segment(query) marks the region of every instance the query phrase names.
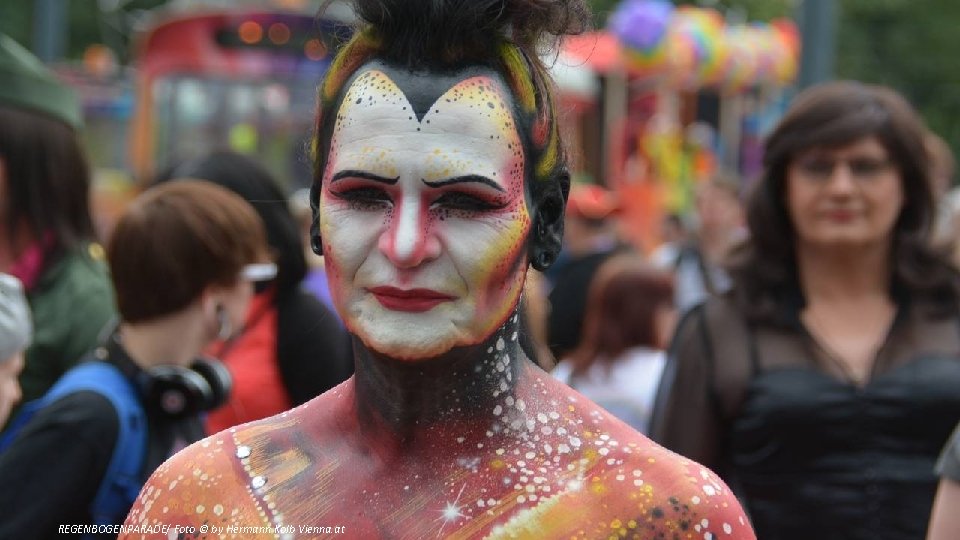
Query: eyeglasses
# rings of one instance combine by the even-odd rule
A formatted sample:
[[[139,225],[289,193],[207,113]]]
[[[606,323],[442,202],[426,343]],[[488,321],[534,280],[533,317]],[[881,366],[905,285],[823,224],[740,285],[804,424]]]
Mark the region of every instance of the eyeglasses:
[[[837,159],[829,157],[810,157],[801,159],[796,162],[796,168],[805,179],[820,182],[824,182],[832,178],[838,165],[845,164],[852,178],[859,181],[871,181],[877,179],[892,168],[893,164],[892,160],[870,157],[855,157],[847,159]]]
[[[258,263],[246,265],[242,268],[240,274],[241,278],[253,282],[268,281],[273,279],[277,276],[278,268],[275,263]]]

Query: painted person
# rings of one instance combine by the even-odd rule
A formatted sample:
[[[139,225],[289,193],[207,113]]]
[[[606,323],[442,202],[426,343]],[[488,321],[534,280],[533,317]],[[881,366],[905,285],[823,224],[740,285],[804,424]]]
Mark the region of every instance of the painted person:
[[[737,486],[760,538],[774,540],[810,539],[897,540],[924,538],[936,486],[935,461],[960,416],[960,305],[960,277],[946,258],[929,247],[935,209],[924,142],[925,127],[909,103],[891,89],[854,82],[833,82],[810,88],[799,95],[766,142],[765,170],[749,200],[746,213],[750,236],[729,267],[733,290],[692,310],[680,324],[672,346],[652,424],[652,438],[681,454],[708,464]]]
[[[582,2],[479,0],[412,2],[404,0],[359,0],[355,9],[368,24],[341,50],[322,87],[313,200],[318,216],[312,244],[323,251],[336,305],[354,339],[356,373],[349,381],[292,411],[219,434],[185,450],[156,471],[125,523],[129,528],[177,524],[223,537],[239,530],[252,537],[320,538],[342,526],[347,538],[655,537],[755,538],[731,491],[710,470],[661,448],[534,366],[521,346],[518,304],[528,264],[542,270],[555,260],[560,248],[567,178],[547,76],[532,47],[547,33],[559,34],[582,27],[587,14]],[[148,537],[129,532],[121,538]]]

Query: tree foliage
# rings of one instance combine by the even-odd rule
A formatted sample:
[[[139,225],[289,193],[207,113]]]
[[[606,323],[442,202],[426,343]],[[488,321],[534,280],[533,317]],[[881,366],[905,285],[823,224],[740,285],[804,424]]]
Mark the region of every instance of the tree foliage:
[[[956,58],[960,25],[960,0],[837,0],[838,19],[836,41],[836,77],[887,85],[901,92],[916,106],[932,129],[947,140],[956,152],[960,149],[960,60]],[[674,0],[678,4],[692,4],[716,8],[735,20],[764,21],[777,17],[795,15],[801,0]],[[597,15],[597,26],[603,26],[606,18],[622,0],[589,0]]]
[[[167,3],[167,0],[113,0],[109,1],[81,0],[54,0],[58,5],[66,10],[65,47],[64,53],[67,59],[76,59],[81,57],[88,46],[95,43],[107,45],[116,53],[121,62],[129,61],[134,21],[139,13]],[[42,9],[37,0],[22,0],[4,1],[0,0],[0,32],[6,33],[23,45],[32,48],[34,36],[34,22],[37,9]],[[99,8],[106,5],[116,6],[111,9],[104,10]]]
[[[836,68],[837,76],[887,85],[903,93],[920,111],[932,129],[950,143],[955,152],[960,148],[960,62],[957,58],[958,32],[960,28],[960,3],[955,0],[843,0],[840,5],[840,22],[838,26]]]

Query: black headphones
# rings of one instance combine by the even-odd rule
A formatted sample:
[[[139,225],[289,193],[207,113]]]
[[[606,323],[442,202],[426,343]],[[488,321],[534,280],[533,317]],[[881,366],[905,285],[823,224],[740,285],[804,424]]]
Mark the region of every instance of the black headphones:
[[[131,359],[121,343],[117,334],[113,333],[94,353],[95,358],[114,364],[125,376],[134,381],[140,392],[148,417],[177,420],[202,413],[216,408],[226,403],[232,388],[232,377],[223,363],[213,357],[201,357],[195,360],[189,368],[176,365],[162,365],[145,369],[140,367]]]

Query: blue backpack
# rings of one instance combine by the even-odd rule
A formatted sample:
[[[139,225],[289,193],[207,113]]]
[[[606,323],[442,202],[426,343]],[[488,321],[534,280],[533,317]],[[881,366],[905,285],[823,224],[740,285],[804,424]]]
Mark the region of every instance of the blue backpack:
[[[112,404],[118,415],[119,423],[118,438],[106,471],[90,508],[93,525],[109,525],[121,523],[138,495],[142,485],[140,474],[146,456],[147,438],[147,424],[146,415],[134,384],[114,365],[100,361],[86,361],[67,371],[42,397],[27,403],[0,437],[0,452],[6,450],[14,441],[19,433],[39,410],[65,396],[78,391],[94,391],[106,397]]]

